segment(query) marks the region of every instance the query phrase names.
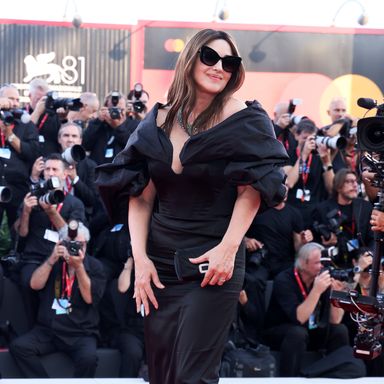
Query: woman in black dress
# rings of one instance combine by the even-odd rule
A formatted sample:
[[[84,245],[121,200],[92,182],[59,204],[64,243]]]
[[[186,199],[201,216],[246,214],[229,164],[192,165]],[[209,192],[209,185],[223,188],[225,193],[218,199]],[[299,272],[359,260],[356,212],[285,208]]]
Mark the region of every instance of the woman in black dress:
[[[242,286],[244,274],[244,256],[243,237],[259,208],[261,201],[271,206],[281,201],[285,193],[284,176],[280,166],[287,158],[284,148],[275,138],[270,120],[265,112],[257,102],[247,104],[234,98],[233,93],[239,89],[244,79],[244,69],[236,47],[231,37],[225,32],[207,29],[199,32],[187,43],[177,62],[174,79],[169,91],[167,105],[157,104],[131,136],[126,147],[116,158],[113,164],[102,166],[98,171],[98,187],[111,216],[118,213],[121,199],[129,199],[129,225],[135,268],[135,296],[138,312],[143,305],[145,313],[145,337],[150,379],[151,384],[218,383],[221,356]],[[191,280],[179,280],[174,264],[184,251],[188,256],[200,256],[188,263],[190,267],[207,263],[206,274]]]

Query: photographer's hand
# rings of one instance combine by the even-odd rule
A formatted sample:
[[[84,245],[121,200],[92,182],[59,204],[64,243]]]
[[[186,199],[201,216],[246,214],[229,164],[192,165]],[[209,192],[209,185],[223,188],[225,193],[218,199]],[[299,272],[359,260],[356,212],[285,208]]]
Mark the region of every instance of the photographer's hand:
[[[37,183],[39,180],[42,173],[44,169],[44,160],[42,156],[39,156],[35,161],[32,167],[31,174],[31,176],[30,177],[33,182]]]
[[[0,97],[0,109],[5,109],[7,110],[12,108],[12,102],[6,97]]]
[[[106,120],[109,116],[109,112],[107,107],[101,107],[99,111],[98,112],[98,119],[101,121],[106,121]]]
[[[312,289],[314,290],[320,295],[324,292],[330,287],[331,283],[331,278],[330,274],[328,270],[326,270],[317,275],[314,281],[313,287]]]
[[[253,238],[244,237],[244,239],[245,245],[247,250],[252,252],[257,250],[258,249],[263,247],[264,245],[264,244],[257,240]]]
[[[372,211],[370,223],[372,227],[370,228],[374,231],[379,231],[384,232],[384,212],[379,211],[375,209]]]
[[[41,115],[43,114],[45,110],[46,96],[43,96],[37,103],[35,108],[31,115],[31,121],[35,124],[37,124],[39,120]]]
[[[302,158],[305,162],[307,160],[311,152],[315,150],[316,148],[315,136],[313,135],[309,135],[311,136],[308,136],[304,143],[301,153]]]

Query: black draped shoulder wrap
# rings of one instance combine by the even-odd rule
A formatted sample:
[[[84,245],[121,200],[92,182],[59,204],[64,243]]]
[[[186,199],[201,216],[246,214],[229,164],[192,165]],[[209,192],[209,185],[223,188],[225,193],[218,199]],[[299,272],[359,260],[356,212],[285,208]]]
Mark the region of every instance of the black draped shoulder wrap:
[[[179,155],[183,167],[198,165],[209,166],[210,161],[225,160],[224,174],[229,183],[236,185],[251,185],[260,192],[264,204],[270,207],[279,204],[285,196],[286,192],[284,171],[280,167],[286,163],[288,156],[283,145],[276,139],[271,121],[267,114],[257,101],[247,103],[247,108],[235,113],[225,120],[206,131],[197,134],[188,139]],[[112,221],[117,217],[123,204],[127,204],[129,196],[139,196],[149,181],[150,177],[148,166],[148,161],[159,161],[171,164],[172,158],[170,151],[169,139],[164,132],[156,123],[157,111],[162,105],[158,103],[154,107],[131,135],[124,150],[117,155],[112,163],[100,165],[96,169],[96,184],[106,209]]]

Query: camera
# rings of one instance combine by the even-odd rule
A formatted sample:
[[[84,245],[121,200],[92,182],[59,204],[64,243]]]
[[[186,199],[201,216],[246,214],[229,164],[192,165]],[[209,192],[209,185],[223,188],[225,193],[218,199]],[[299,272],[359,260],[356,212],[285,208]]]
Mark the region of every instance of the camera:
[[[306,116],[298,115],[294,115],[295,110],[297,105],[301,104],[302,102],[302,100],[298,98],[294,98],[289,101],[287,113],[290,115],[289,120],[288,128],[290,128],[293,126],[298,124],[301,120],[308,119],[308,117]]]
[[[366,98],[359,98],[357,102],[359,106],[370,110],[374,108],[377,108],[376,116],[372,117],[364,118],[359,120],[357,126],[357,144],[359,149],[363,151],[374,152],[384,152],[384,104],[378,105],[377,106],[377,102],[372,99]]]
[[[50,205],[58,204],[64,201],[65,196],[63,191],[60,189],[61,185],[60,181],[57,177],[53,177],[45,181],[40,181],[37,183],[31,185],[30,191],[32,195],[37,197],[39,201],[43,202]]]
[[[267,257],[268,251],[265,247],[261,247],[256,250],[257,251],[247,252],[247,265],[252,264],[253,266],[258,267],[262,264],[266,257]]]
[[[326,217],[327,219],[327,223],[323,224],[316,221],[312,224],[314,229],[319,235],[323,236],[326,241],[330,239],[332,232],[338,237],[342,232],[340,227],[342,223],[346,218],[339,209],[335,209],[327,213]]]
[[[344,136],[338,135],[332,137],[326,136],[316,136],[315,140],[316,144],[317,145],[321,144],[325,144],[327,148],[334,149],[344,149],[347,145],[347,140]]]
[[[331,277],[337,280],[344,282],[353,283],[355,274],[353,268],[338,268],[333,265],[333,260],[338,253],[338,249],[335,247],[331,247],[322,251],[321,252],[321,262],[324,268],[323,267],[322,271],[329,271]]]
[[[143,87],[141,83],[137,83],[134,85],[134,89],[130,91],[128,95],[128,99],[129,99],[127,103],[132,105],[133,109],[133,111],[137,113],[141,113],[145,108],[145,104],[140,100],[142,96],[143,92]]]
[[[331,303],[335,306],[343,309],[351,313],[352,318],[358,323],[358,332],[354,340],[354,356],[360,358],[370,360],[379,356],[382,350],[382,346],[380,341],[383,337],[382,325],[384,321],[384,297],[380,293],[376,296],[364,296],[353,290],[348,292],[342,291],[338,291],[332,290],[330,297]]]
[[[31,119],[30,115],[25,111],[21,109],[11,109],[7,110],[0,110],[0,119],[5,125],[9,125],[14,124],[16,120],[20,120],[22,123],[27,124]]]
[[[121,109],[117,107],[119,103],[120,97],[121,97],[120,92],[116,91],[113,91],[111,94],[111,102],[112,106],[113,107],[109,108],[109,112],[111,119],[116,120],[120,119],[121,117]]]
[[[66,110],[66,111],[70,110],[71,111],[78,111],[83,107],[83,103],[80,100],[80,98],[62,98],[58,97],[58,93],[53,91],[49,92],[48,92],[46,96],[45,109],[49,112],[56,113],[57,109],[62,108]]]
[[[67,249],[69,254],[72,256],[77,256],[79,255],[79,251],[82,247],[82,243],[78,241],[75,240],[78,234],[78,230],[79,224],[77,220],[70,220],[68,224],[68,234],[69,240],[63,240],[62,243]]]
[[[85,158],[86,154],[86,153],[84,149],[81,145],[76,144],[71,147],[67,148],[62,154],[62,158],[69,164],[71,165],[75,165],[76,164]]]

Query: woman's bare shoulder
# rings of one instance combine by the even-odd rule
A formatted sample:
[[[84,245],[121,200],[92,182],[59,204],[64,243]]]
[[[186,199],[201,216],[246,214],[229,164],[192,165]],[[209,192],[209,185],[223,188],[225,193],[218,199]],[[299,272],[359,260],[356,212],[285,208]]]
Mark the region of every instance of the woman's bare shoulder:
[[[225,119],[234,114],[246,108],[247,108],[247,106],[245,102],[235,98],[230,98],[227,102],[224,108],[223,115],[224,115],[223,118]]]
[[[169,111],[169,107],[163,107],[158,109],[157,118],[156,117],[157,126],[160,127],[164,124],[166,118]]]

